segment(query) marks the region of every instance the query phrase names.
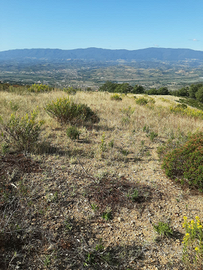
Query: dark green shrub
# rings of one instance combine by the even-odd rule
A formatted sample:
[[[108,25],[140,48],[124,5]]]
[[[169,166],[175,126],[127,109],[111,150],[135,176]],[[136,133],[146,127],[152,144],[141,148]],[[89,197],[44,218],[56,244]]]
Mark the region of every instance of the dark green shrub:
[[[189,88],[188,87],[184,87],[176,91],[171,91],[171,95],[173,95],[181,97],[188,97],[189,95],[189,91],[188,93]]]
[[[135,85],[133,88],[132,93],[137,94],[141,94],[145,92],[145,90],[143,86],[139,85]]]
[[[88,122],[93,123],[97,123],[99,122],[99,118],[96,114],[96,113],[91,110],[87,105],[83,104],[77,104],[73,102],[70,98],[60,98],[55,101],[53,101],[50,103],[46,105],[45,110],[50,116],[56,118],[59,122],[64,123],[69,123],[73,125],[83,125],[83,124]]]
[[[182,182],[186,181],[192,186],[198,187],[199,189],[203,190],[203,132],[194,135],[189,138],[187,142],[168,153],[167,153],[163,159],[163,163],[162,168],[164,169],[167,176],[174,179],[178,179],[182,180]]]
[[[170,94],[168,88],[166,87],[162,87],[160,88],[159,88],[157,92],[158,92],[158,95],[169,95]]]
[[[110,92],[112,93],[115,92],[116,86],[117,88],[117,83],[114,83],[110,81],[105,82],[101,87],[100,85],[99,91]]]
[[[73,140],[79,139],[80,132],[76,126],[71,126],[67,128],[66,133],[69,138]]]
[[[146,94],[151,95],[158,95],[158,90],[154,88],[148,90],[147,89]]]
[[[202,87],[198,89],[198,90],[195,94],[196,99],[200,102],[203,103],[203,85]]]
[[[125,93],[123,94],[131,93],[133,91],[133,87],[127,83],[123,83],[121,84],[117,84],[117,86],[115,90],[114,91],[114,92],[119,93]]]
[[[189,92],[189,96],[190,98],[194,98],[195,100],[196,96],[196,92],[197,93],[199,89],[203,87],[203,84],[201,83],[197,84],[191,84],[188,91]]]

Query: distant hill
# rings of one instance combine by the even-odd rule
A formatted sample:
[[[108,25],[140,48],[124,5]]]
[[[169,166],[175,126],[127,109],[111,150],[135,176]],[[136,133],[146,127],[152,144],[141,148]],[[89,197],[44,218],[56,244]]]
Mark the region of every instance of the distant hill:
[[[131,61],[175,61],[194,60],[203,61],[203,51],[197,51],[189,49],[180,49],[158,48],[150,48],[135,50],[115,50],[95,48],[89,48],[85,49],[64,50],[56,49],[20,49],[4,51],[0,52],[0,60],[7,60],[22,61],[37,60],[56,61],[60,61],[69,59],[74,60],[100,61],[116,61],[120,60]]]

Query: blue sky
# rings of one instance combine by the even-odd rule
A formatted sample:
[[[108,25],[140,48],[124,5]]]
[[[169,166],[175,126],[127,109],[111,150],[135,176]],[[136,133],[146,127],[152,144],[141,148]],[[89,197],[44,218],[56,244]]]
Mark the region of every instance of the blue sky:
[[[0,0],[0,7],[1,11],[0,20],[0,51],[13,49],[36,48],[49,48],[70,49],[94,47],[112,49],[124,49],[133,50],[151,47],[176,48],[188,48],[203,51],[203,0],[114,0],[13,0]]]

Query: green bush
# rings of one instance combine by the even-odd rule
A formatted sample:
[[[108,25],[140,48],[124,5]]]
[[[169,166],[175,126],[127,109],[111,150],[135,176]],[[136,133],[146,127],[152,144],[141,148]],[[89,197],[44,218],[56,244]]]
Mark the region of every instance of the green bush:
[[[155,230],[158,234],[162,236],[166,236],[168,237],[172,235],[173,234],[173,230],[170,227],[168,223],[165,223],[160,221],[157,225],[153,224],[153,226]]]
[[[28,151],[28,152],[32,150],[39,138],[41,130],[41,126],[45,123],[42,121],[36,121],[37,113],[36,111],[33,111],[30,117],[27,113],[24,117],[19,117],[13,114],[11,114],[10,120],[6,123],[5,124],[1,118],[1,127],[3,140],[7,145],[10,149],[10,147],[14,148],[18,150]]]
[[[200,102],[203,103],[203,85],[202,87],[198,89],[198,90],[195,94],[196,99]]]
[[[203,132],[192,135],[187,141],[187,142],[168,153],[167,153],[163,159],[163,163],[162,167],[165,171],[166,175],[174,179],[178,179],[182,180],[182,182],[186,181],[192,186],[198,187],[201,190],[203,190]]]
[[[122,100],[121,96],[117,94],[113,94],[110,98],[112,100],[121,101]]]
[[[146,98],[142,97],[141,97],[137,99],[136,98],[136,102],[135,100],[136,104],[141,105],[145,105],[149,102],[148,101]]]
[[[53,90],[53,87],[47,86],[49,85],[38,84],[34,84],[28,88],[28,91],[36,93],[45,92],[49,92]]]
[[[76,94],[77,90],[78,89],[71,87],[67,87],[69,88],[64,88],[63,91],[70,95],[72,94],[72,95]]]
[[[73,140],[79,139],[80,132],[76,126],[71,126],[67,128],[66,133],[69,138]]]
[[[83,104],[77,104],[73,102],[70,98],[59,98],[55,101],[53,101],[45,106],[45,111],[52,117],[56,118],[59,122],[64,123],[68,123],[72,125],[82,125],[86,122],[97,123],[99,122],[99,118],[96,114],[96,113],[91,110],[87,105]]]

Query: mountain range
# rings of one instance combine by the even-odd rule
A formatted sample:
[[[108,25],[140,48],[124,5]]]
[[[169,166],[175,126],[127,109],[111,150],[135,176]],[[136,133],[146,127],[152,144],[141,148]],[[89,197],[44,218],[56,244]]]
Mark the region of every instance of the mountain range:
[[[4,51],[0,51],[0,61],[7,61],[9,60],[21,62],[21,61],[38,60],[55,61],[74,60],[97,61],[116,61],[120,60],[129,61],[181,61],[192,60],[203,61],[203,51],[199,51],[188,49],[180,49],[160,48],[156,48],[152,47],[152,48],[141,49],[137,50],[123,50],[125,49],[118,50],[114,50],[97,48],[75,49],[71,50],[51,49],[20,49]]]

